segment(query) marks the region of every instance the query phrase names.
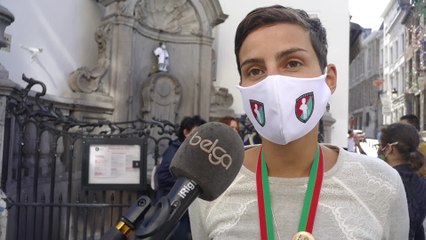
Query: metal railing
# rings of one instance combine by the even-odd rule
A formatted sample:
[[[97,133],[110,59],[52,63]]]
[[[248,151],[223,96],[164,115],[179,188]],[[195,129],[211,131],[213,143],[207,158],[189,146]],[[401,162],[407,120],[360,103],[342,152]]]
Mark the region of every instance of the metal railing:
[[[174,137],[176,127],[174,123],[161,120],[154,120],[150,121],[139,119],[133,121],[119,122],[114,123],[106,120],[90,121],[79,119],[73,115],[74,109],[57,108],[54,103],[42,99],[46,92],[46,87],[42,82],[23,76],[23,80],[27,82],[27,86],[15,94],[8,96],[6,109],[7,111],[4,129],[4,147],[2,169],[1,187],[7,196],[8,210],[7,239],[79,239],[99,239],[119,218],[126,209],[141,195],[153,195],[148,183],[150,169],[159,162],[162,152],[170,139]],[[146,184],[137,190],[87,190],[82,187],[82,143],[88,138],[93,139],[116,139],[139,138],[144,149],[144,154],[140,160],[140,165],[145,167],[141,173]],[[43,90],[35,93],[31,90],[37,85]]]

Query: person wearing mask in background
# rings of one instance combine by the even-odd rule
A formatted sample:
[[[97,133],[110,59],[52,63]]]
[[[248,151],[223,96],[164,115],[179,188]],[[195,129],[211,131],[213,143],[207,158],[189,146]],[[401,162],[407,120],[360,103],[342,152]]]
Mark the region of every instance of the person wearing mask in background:
[[[262,144],[253,146],[245,151],[244,163],[234,181],[224,193],[212,202],[196,199],[189,209],[193,239],[201,240],[302,239],[328,239],[401,240],[407,238],[409,226],[407,203],[403,184],[397,172],[385,162],[364,155],[351,153],[338,147],[318,143],[319,122],[325,111],[330,97],[336,88],[337,73],[335,65],[327,63],[327,43],[325,30],[318,18],[312,18],[303,10],[276,5],[258,8],[249,13],[238,26],[235,39],[235,52],[240,78],[240,89],[245,112],[262,138]]]
[[[178,149],[186,138],[188,136],[198,127],[207,122],[199,116],[197,115],[192,117],[185,117],[181,122],[179,128],[177,132],[177,139],[170,142],[168,147],[163,154],[162,160],[156,172],[156,175],[158,184],[158,188],[156,192],[156,200],[160,199],[162,196],[166,196],[174,185],[176,181],[176,179],[171,173],[169,169],[172,160],[174,156]],[[170,237],[169,240],[184,240],[191,239],[190,230],[190,226],[188,213],[186,212],[179,222],[179,225],[174,232]]]
[[[400,123],[404,123],[409,124],[416,128],[419,133],[420,131],[420,122],[417,116],[413,114],[409,114],[402,116],[400,119]],[[426,158],[426,142],[424,141],[423,140],[421,136],[419,134],[420,142],[419,146],[419,150]],[[426,178],[426,165],[423,166],[423,167],[419,169],[419,172],[422,177]]]
[[[409,124],[395,123],[381,130],[381,137],[379,141],[379,150],[378,155],[386,161],[391,166],[397,170],[401,177],[405,188],[407,198],[410,221],[410,225],[409,240],[425,240],[425,234],[423,225],[426,215],[426,179],[419,176],[418,171],[425,163],[425,158],[418,148],[419,143],[418,130]]]

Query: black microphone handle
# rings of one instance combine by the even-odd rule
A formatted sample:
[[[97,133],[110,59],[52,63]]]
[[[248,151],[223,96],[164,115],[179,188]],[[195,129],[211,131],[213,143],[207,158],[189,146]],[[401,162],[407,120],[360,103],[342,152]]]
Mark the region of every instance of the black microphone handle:
[[[150,198],[146,196],[141,196],[136,202],[132,204],[122,217],[120,219],[115,226],[113,226],[102,236],[101,240],[127,240],[132,231],[138,226],[140,222],[144,221],[147,214],[152,208],[152,203]]]
[[[111,227],[102,237],[101,239],[104,240],[127,240],[128,238],[125,234],[120,231],[115,227]]]
[[[165,240],[173,231],[177,225],[179,221],[188,209],[191,204],[201,193],[201,189],[194,181],[189,179],[185,177],[178,177],[177,181],[166,197],[167,201],[169,205],[169,217],[166,222],[159,227],[154,235],[148,239],[150,240]]]

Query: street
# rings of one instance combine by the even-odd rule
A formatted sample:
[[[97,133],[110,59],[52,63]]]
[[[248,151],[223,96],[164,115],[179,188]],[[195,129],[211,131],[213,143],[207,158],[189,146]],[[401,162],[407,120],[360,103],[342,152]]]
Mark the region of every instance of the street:
[[[359,143],[368,156],[378,157],[377,156],[377,152],[378,140],[376,139],[367,139],[365,140],[367,141]]]

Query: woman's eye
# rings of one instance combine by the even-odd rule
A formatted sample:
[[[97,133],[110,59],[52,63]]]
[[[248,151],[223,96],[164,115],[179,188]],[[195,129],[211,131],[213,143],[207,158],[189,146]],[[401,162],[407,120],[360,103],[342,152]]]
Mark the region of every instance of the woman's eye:
[[[257,68],[256,68],[249,70],[248,75],[248,76],[252,77],[257,76],[263,73],[263,71]]]
[[[286,67],[288,68],[292,68],[301,66],[302,64],[298,61],[290,61],[288,62]]]

